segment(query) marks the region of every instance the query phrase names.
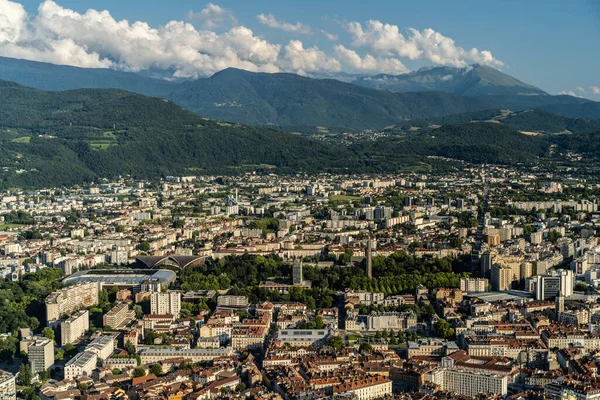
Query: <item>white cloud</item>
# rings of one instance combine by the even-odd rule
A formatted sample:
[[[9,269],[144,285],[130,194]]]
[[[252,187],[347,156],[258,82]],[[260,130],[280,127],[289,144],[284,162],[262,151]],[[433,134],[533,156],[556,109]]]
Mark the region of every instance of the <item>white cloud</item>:
[[[564,90],[557,93],[559,95],[567,95],[580,98],[582,98],[584,97],[572,90]],[[581,88],[579,87],[575,89],[578,90]]]
[[[43,0],[36,13],[28,14],[22,5],[14,0],[0,0],[0,55],[10,57],[90,68],[109,68],[135,72],[152,68],[173,71],[173,77],[192,78],[210,75],[225,68],[232,67],[253,71],[272,72],[284,71],[305,74],[323,74],[343,71],[398,74],[408,71],[400,58],[423,59],[454,65],[464,65],[467,61],[495,65],[501,65],[488,51],[466,50],[456,46],[453,41],[431,30],[418,31],[410,29],[407,37],[399,33],[398,27],[370,20],[363,26],[355,21],[346,27],[352,35],[354,47],[338,45],[329,53],[295,39],[284,45],[264,40],[249,28],[237,24],[231,11],[210,2],[202,11],[188,13],[188,18],[198,22],[199,28],[186,21],[171,21],[161,26],[153,27],[142,21],[117,20],[107,11],[90,9],[83,14],[61,6],[52,0]],[[266,25],[298,34],[319,33],[331,40],[338,40],[338,36],[323,30],[314,30],[299,22],[292,24],[275,19],[272,15],[260,14],[258,20]],[[212,28],[217,27],[224,28],[229,25],[234,25],[223,32],[216,33]],[[367,47],[366,54],[357,52],[355,47]]]
[[[594,94],[599,95],[600,95],[600,86],[594,86],[590,87],[590,88]]]
[[[331,41],[335,41],[339,40],[339,36],[336,34],[331,33],[325,30],[320,30],[320,31],[327,39]]]
[[[576,86],[576,90],[581,93],[585,93],[586,91],[586,89],[582,87],[578,86],[577,88]]]
[[[307,25],[297,22],[293,24],[283,21],[278,20],[271,14],[262,14],[262,13],[256,16],[260,23],[275,29],[279,29],[285,31],[298,34],[312,34],[312,29]]]
[[[189,11],[185,17],[189,20],[199,20],[206,29],[212,29],[225,26],[233,26],[237,25],[237,20],[231,10],[219,6],[212,3],[209,3],[205,8],[198,12]]]
[[[377,57],[377,58],[369,54],[362,57],[356,52],[341,45],[338,45],[333,48],[338,59],[353,72],[361,72],[399,74],[409,72],[408,68],[399,60],[394,58]]]
[[[493,57],[491,51],[474,48],[467,50],[456,45],[454,40],[431,29],[417,30],[409,27],[407,36],[403,35],[397,25],[385,24],[376,20],[368,20],[364,27],[358,22],[351,22],[346,25],[346,29],[353,36],[353,45],[357,47],[366,47],[378,55],[406,57],[412,60],[425,59],[437,64],[463,67],[473,62],[496,67],[500,67],[504,64]]]
[[[299,74],[304,75],[314,72],[337,72],[341,71],[341,65],[339,61],[320,50],[316,46],[309,48],[304,48],[303,43],[298,40],[291,40],[285,48],[284,62],[286,70],[295,72]]]

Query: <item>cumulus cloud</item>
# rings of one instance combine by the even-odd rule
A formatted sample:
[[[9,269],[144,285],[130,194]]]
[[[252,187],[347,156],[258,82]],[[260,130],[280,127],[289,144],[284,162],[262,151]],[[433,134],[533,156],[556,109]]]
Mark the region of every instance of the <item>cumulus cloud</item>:
[[[402,35],[396,26],[369,20],[364,26],[357,22],[350,23],[347,27],[352,36],[352,46],[337,45],[329,53],[298,40],[280,44],[267,41],[245,26],[238,25],[231,11],[210,2],[202,11],[187,13],[188,21],[172,21],[160,26],[152,26],[142,21],[116,20],[109,11],[91,9],[82,14],[61,6],[52,0],[44,0],[39,6],[36,13],[28,14],[18,0],[0,0],[0,55],[10,57],[90,68],[109,68],[135,72],[153,68],[172,71],[175,78],[193,78],[210,75],[225,68],[232,67],[253,71],[272,72],[286,71],[309,75],[345,71],[353,72],[398,74],[409,71],[399,58],[431,60],[436,63],[463,65],[470,61],[491,65],[502,65],[489,51],[466,50],[456,46],[452,40],[432,30],[409,30],[407,36]],[[333,41],[338,40],[338,36],[323,30],[316,30],[299,22],[292,24],[278,20],[271,15],[260,14],[257,19],[265,25],[297,34],[321,34]],[[214,27],[223,28],[221,32],[215,32]],[[367,48],[359,53],[356,48]]]
[[[312,34],[312,30],[310,26],[297,22],[293,24],[283,21],[278,20],[271,14],[262,14],[262,13],[256,16],[260,23],[275,29],[279,29],[285,31],[297,34]]]
[[[409,69],[399,60],[394,58],[374,57],[372,55],[368,54],[363,57],[353,50],[349,49],[342,45],[338,45],[334,47],[334,51],[338,59],[352,72],[358,72],[398,74],[409,72]]]
[[[400,32],[398,26],[384,23],[376,20],[368,20],[364,27],[360,22],[351,22],[346,25],[346,29],[353,36],[353,45],[357,47],[366,47],[378,55],[406,57],[412,60],[425,59],[437,64],[463,67],[473,62],[496,67],[504,66],[502,62],[494,58],[491,52],[487,50],[479,50],[475,48],[468,50],[456,45],[453,39],[431,29],[417,30],[409,27],[406,36]]]
[[[209,3],[205,8],[198,12],[189,11],[185,17],[189,20],[199,20],[206,29],[212,29],[225,26],[233,26],[237,25],[237,20],[231,10],[219,6],[212,3]]]
[[[582,87],[578,86],[577,88],[576,86],[576,90],[581,93],[585,93],[586,91],[586,89]]]
[[[303,43],[298,40],[292,40],[285,48],[284,62],[286,70],[290,70],[302,75],[308,74],[312,72],[337,72],[341,71],[341,65],[339,61],[320,50],[316,46],[309,48],[304,48]]]
[[[589,88],[593,91],[591,92],[597,95],[600,95],[600,86],[593,86]]]
[[[320,30],[320,31],[327,39],[331,41],[335,41],[339,40],[339,36],[336,34],[331,33],[325,30]]]

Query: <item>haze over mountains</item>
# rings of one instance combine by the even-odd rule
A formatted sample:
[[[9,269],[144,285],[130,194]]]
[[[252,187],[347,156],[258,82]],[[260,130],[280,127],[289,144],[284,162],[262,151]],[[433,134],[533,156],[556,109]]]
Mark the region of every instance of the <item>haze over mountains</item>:
[[[325,126],[355,129],[380,128],[409,119],[433,117],[505,107],[514,111],[537,109],[572,118],[587,117],[600,119],[600,103],[567,95],[554,96],[490,67],[479,65],[462,68],[445,67],[425,68],[404,75],[378,75],[370,77],[347,77],[351,84],[331,79],[313,79],[291,74],[275,74],[255,73],[234,69],[227,69],[207,78],[191,81],[175,82],[151,78],[136,74],[105,69],[87,69],[0,57],[0,78],[43,90],[63,90],[83,88],[116,88],[151,96],[166,98],[206,117],[254,125],[295,126]]]

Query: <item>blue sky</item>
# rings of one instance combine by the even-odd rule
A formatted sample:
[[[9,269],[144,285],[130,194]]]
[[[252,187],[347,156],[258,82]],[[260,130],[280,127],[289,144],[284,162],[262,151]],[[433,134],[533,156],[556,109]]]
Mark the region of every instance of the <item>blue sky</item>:
[[[57,48],[52,54],[0,46],[0,55],[17,56],[24,53],[24,58],[39,58],[43,61],[115,68],[136,71],[147,67],[175,69],[182,76],[207,74],[229,64],[243,68],[269,71],[282,70],[308,74],[341,72],[402,72],[426,65],[452,64],[458,66],[482,60],[519,79],[537,86],[553,94],[565,91],[600,101],[600,2],[593,0],[558,1],[554,0],[452,1],[409,1],[224,0],[211,3],[222,11],[201,14],[210,2],[180,0],[174,1],[144,0],[58,0],[39,13],[40,0],[11,0],[25,8],[29,22],[43,15],[42,27],[27,28],[39,35],[51,35],[48,46]],[[215,40],[214,49],[199,43],[186,51],[200,51],[209,55],[200,60],[180,51],[186,45],[178,42],[177,49],[164,49],[170,54],[130,57],[131,49],[120,48],[108,49],[107,43],[96,43],[93,38],[79,39],[79,32],[98,33],[99,26],[89,27],[85,23],[94,24],[93,19],[65,23],[65,15],[77,19],[89,9],[108,10],[113,20],[144,21],[152,28],[164,26],[171,21],[183,21],[191,24],[199,31],[223,35]],[[377,41],[386,24],[397,27],[401,36]],[[419,41],[431,29],[443,39],[438,43]],[[245,27],[252,31],[251,39],[245,31],[237,31],[235,35],[224,35],[235,26]],[[446,45],[451,38],[454,46],[440,56],[435,49]],[[189,41],[204,41],[208,36],[190,32]],[[154,47],[173,46],[171,39],[161,38]],[[359,23],[360,31],[348,28],[350,23]],[[329,40],[322,31],[337,36],[338,40]],[[369,26],[367,20],[379,21],[382,25]],[[77,43],[61,43],[66,36]],[[218,53],[222,48],[228,48],[227,54]],[[256,17],[263,13],[263,23]],[[414,28],[418,33],[411,33],[407,28]],[[98,36],[112,37],[110,32]],[[400,50],[395,46],[403,40]],[[491,52],[490,58],[483,50]],[[151,46],[145,52],[152,53]]]

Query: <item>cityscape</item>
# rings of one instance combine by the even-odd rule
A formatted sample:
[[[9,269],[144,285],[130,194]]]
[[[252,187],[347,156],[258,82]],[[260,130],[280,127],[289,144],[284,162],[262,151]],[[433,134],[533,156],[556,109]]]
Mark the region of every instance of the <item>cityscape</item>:
[[[0,0],[0,400],[600,400],[600,53],[593,50],[600,34],[600,3],[592,1],[449,1],[193,0]]]

